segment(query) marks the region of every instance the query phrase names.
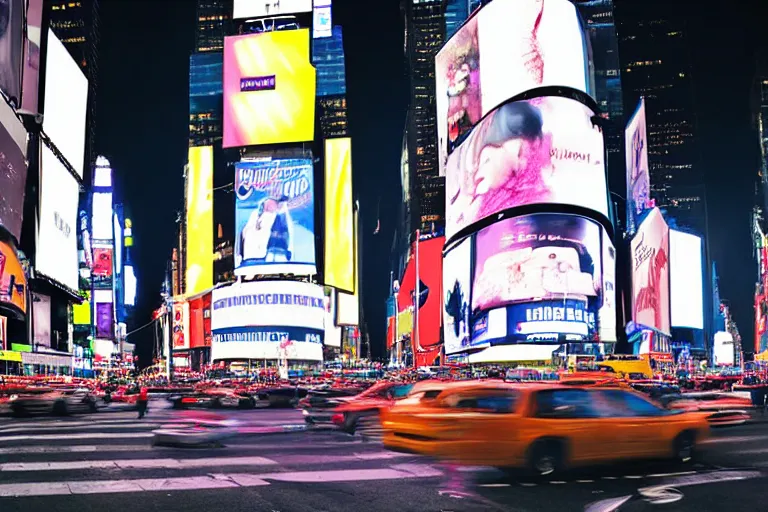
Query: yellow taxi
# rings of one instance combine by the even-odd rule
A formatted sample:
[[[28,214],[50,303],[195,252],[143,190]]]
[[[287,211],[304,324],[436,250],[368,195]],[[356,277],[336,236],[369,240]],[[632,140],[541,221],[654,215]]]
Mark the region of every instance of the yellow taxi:
[[[710,433],[705,413],[668,411],[635,391],[616,387],[560,385],[534,383],[514,384],[486,381],[445,384],[437,394],[432,386],[429,400],[417,392],[411,400],[403,400],[382,412],[383,442],[388,449],[426,455],[459,464],[492,466],[504,468],[526,468],[539,475],[547,475],[568,467],[606,463],[629,459],[672,458],[685,463],[693,458],[699,445]]]

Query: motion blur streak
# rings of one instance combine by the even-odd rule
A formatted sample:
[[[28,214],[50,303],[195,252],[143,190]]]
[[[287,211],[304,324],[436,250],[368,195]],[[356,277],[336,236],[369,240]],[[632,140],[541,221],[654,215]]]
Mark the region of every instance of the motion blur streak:
[[[193,295],[201,292],[213,286],[213,148],[209,146],[189,148],[189,161],[187,173],[187,230],[186,243],[187,247],[186,294]]]
[[[325,284],[350,293],[355,292],[355,276],[356,270],[353,237],[353,208],[351,152],[351,139],[347,138],[326,139],[325,150],[325,241]]]

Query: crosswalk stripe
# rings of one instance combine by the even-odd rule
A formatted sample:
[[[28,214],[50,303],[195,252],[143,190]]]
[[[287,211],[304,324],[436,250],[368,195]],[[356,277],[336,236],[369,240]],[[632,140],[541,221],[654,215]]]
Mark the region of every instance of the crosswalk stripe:
[[[724,437],[710,438],[703,441],[702,444],[713,444],[736,443],[740,443],[758,441],[763,441],[768,440],[768,435],[756,435],[754,436],[744,436]]]
[[[154,434],[151,432],[94,432],[86,433],[77,434],[77,439],[108,439],[113,440],[117,439],[146,438],[151,438]],[[0,436],[0,442],[38,440],[72,440],[74,434],[50,434]]]
[[[155,428],[164,424],[159,422],[133,422],[135,423],[107,424],[95,423],[75,425],[64,423],[55,426],[27,427],[19,427],[0,429],[0,434],[6,434],[18,432],[28,432],[32,431],[39,432],[51,431],[72,430],[83,431],[81,430],[114,429],[138,429]]]
[[[135,413],[131,418],[115,419],[110,419],[94,418],[86,421],[53,419],[48,421],[18,421],[14,422],[10,425],[6,425],[0,426],[0,433],[10,429],[25,428],[52,427],[60,428],[65,427],[76,427],[95,424],[104,425],[137,424],[144,423],[138,421]],[[147,420],[151,422],[152,420]]]
[[[0,472],[56,471],[65,470],[108,469],[183,469],[228,466],[256,466],[277,465],[276,460],[255,456],[253,457],[223,457],[196,459],[140,459],[118,460],[91,460],[79,461],[43,462],[1,463]]]

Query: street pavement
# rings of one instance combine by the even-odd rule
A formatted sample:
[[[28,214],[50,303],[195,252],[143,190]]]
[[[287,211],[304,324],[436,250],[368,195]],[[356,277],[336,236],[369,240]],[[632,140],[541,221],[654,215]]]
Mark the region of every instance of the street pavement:
[[[238,420],[243,431],[217,448],[184,448],[152,447],[152,431],[181,423],[189,414],[159,407],[160,403],[151,402],[149,415],[138,421],[135,412],[116,406],[95,414],[60,418],[40,417],[21,419],[0,417],[0,511],[156,511],[275,511],[279,512],[364,511],[582,511],[588,512],[664,510],[727,511],[767,510],[764,488],[768,482],[768,423],[762,422],[715,430],[703,462],[692,466],[678,466],[668,463],[635,463],[570,473],[549,482],[538,482],[483,467],[454,468],[417,456],[387,452],[376,438],[360,437],[322,429],[302,431],[303,421],[299,411],[280,409],[221,412],[228,418]]]

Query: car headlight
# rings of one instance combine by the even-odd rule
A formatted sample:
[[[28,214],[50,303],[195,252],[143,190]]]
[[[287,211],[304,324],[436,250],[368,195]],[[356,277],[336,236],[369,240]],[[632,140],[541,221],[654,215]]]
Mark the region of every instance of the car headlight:
[[[18,395],[14,395],[16,394],[9,396],[9,401],[14,401],[18,399],[19,398]]]

